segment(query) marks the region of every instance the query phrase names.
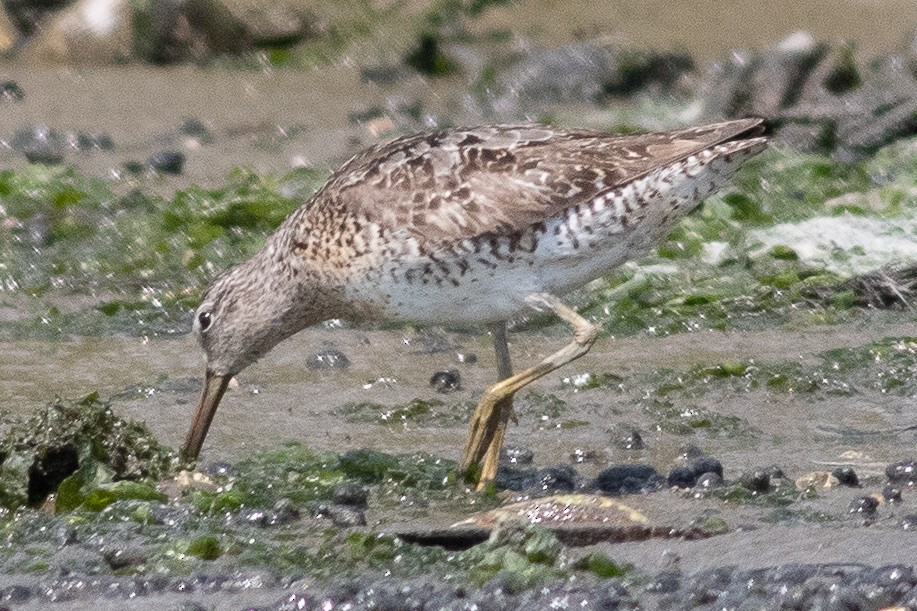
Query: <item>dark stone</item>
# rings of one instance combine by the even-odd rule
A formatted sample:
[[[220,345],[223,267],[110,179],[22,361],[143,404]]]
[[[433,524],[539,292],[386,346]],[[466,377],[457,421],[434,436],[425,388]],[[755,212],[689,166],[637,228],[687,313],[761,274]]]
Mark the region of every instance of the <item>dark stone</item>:
[[[743,474],[739,480],[739,484],[743,487],[755,493],[765,493],[770,490],[771,480],[771,476],[766,470],[757,470],[753,472]]]
[[[298,520],[300,516],[300,511],[289,499],[283,498],[277,501],[274,505],[271,512],[270,519],[267,525],[272,526],[287,524]]]
[[[145,166],[141,162],[134,160],[129,160],[122,163],[122,168],[128,173],[136,176],[141,174],[145,171]]]
[[[527,487],[527,491],[542,493],[546,493],[571,492],[575,490],[579,481],[579,476],[575,469],[569,465],[555,465],[538,470],[535,475],[533,483]]]
[[[896,483],[908,486],[913,486],[917,480],[917,461],[910,460],[891,464],[886,467],[885,473],[889,480]]]
[[[209,464],[206,469],[206,473],[212,476],[224,478],[229,477],[235,474],[235,470],[232,464],[224,461],[216,461]]]
[[[465,364],[476,364],[478,359],[476,353],[472,353],[456,352],[456,359],[458,363]]]
[[[300,513],[298,509],[287,499],[280,499],[271,510],[253,509],[248,511],[243,514],[243,520],[247,523],[265,528],[287,524],[299,519]]]
[[[695,488],[700,489],[707,490],[719,488],[723,486],[724,482],[723,478],[715,473],[709,472],[699,476],[695,485]]]
[[[60,548],[80,542],[77,531],[71,526],[62,524],[55,528],[53,532],[53,540],[56,546]]]
[[[908,514],[903,517],[900,522],[900,527],[904,530],[909,530],[913,531],[917,530],[917,514]]]
[[[0,592],[0,601],[18,604],[22,604],[28,602],[34,595],[32,589],[26,586],[20,585],[14,585],[3,588]]]
[[[67,135],[70,147],[80,151],[101,150],[112,150],[114,147],[114,143],[110,135],[104,134],[95,135],[82,132]]]
[[[167,151],[155,152],[148,160],[148,166],[155,171],[163,174],[180,175],[183,171],[185,160],[185,155],[178,151]]]
[[[764,472],[770,477],[772,484],[776,480],[785,480],[787,479],[783,471],[778,465],[772,465],[764,469]]]
[[[645,588],[648,593],[661,594],[677,592],[681,586],[682,574],[678,572],[664,571],[655,575]]]
[[[306,361],[307,368],[315,370],[322,369],[347,369],[350,365],[350,361],[343,353],[333,348],[329,348],[310,355]]]
[[[853,500],[848,507],[848,512],[854,514],[859,514],[865,517],[870,517],[874,516],[878,509],[879,505],[879,501],[875,498],[871,496],[864,496]]]
[[[101,150],[108,151],[113,150],[115,147],[114,141],[110,135],[102,133],[95,136],[95,147]]]
[[[723,471],[722,464],[717,459],[709,457],[701,457],[693,459],[689,462],[688,466],[694,473],[698,477],[706,473],[712,473],[718,475],[721,479],[723,476]]]
[[[102,553],[102,556],[110,568],[114,570],[124,569],[130,567],[137,567],[146,563],[148,557],[147,552],[138,546],[129,544],[122,546],[118,545],[114,546],[108,545]]]
[[[22,152],[30,163],[41,163],[47,165],[55,165],[63,161],[66,145],[65,138],[58,132],[45,125],[37,125],[31,128],[17,131],[12,138],[11,145],[13,149]]]
[[[213,135],[210,129],[201,121],[193,117],[189,117],[184,120],[178,129],[180,134],[191,137],[202,143],[208,143],[213,141]]]
[[[439,371],[433,374],[430,380],[430,386],[440,393],[448,393],[461,389],[461,377],[457,369],[451,369],[446,371]]]
[[[886,501],[890,503],[902,502],[902,490],[899,485],[889,482],[883,487],[883,496]]]
[[[693,469],[685,466],[675,466],[670,472],[667,479],[667,482],[670,487],[687,488],[691,488],[695,486],[697,479],[697,475]]]
[[[348,527],[363,526],[367,525],[364,512],[360,509],[350,505],[342,505],[327,503],[320,503],[315,506],[313,513],[313,517],[321,518],[325,517],[330,518],[334,525],[344,528]]]
[[[600,472],[592,483],[593,487],[603,493],[612,495],[627,494],[656,490],[660,487],[664,480],[652,466],[638,464],[624,464],[610,467]]]
[[[414,353],[432,355],[454,350],[454,343],[444,334],[430,330],[426,330],[417,336],[412,342],[416,347]]]
[[[525,447],[507,444],[501,449],[500,458],[500,462],[521,465],[528,465],[533,463],[534,454],[531,449]]]
[[[859,483],[858,476],[852,467],[838,467],[832,471],[832,475],[837,478],[840,484],[841,485],[849,487],[858,487]]]
[[[499,467],[493,483],[497,489],[508,490],[520,492],[526,489],[533,480],[536,472],[534,469],[519,469],[506,466],[503,462]]]
[[[338,504],[364,508],[368,506],[368,490],[364,486],[351,482],[343,482],[336,485],[332,491],[332,500]]]
[[[892,564],[879,567],[863,576],[863,581],[869,584],[874,584],[883,588],[899,588],[899,591],[906,591],[917,585],[917,574],[911,566],[900,564]],[[886,604],[890,604],[896,601],[890,601]]]
[[[4,101],[20,102],[24,99],[25,95],[21,87],[14,81],[6,81],[1,83],[0,84],[0,98]]]
[[[728,592],[729,586],[737,576],[738,570],[734,567],[723,567],[712,569],[693,575],[685,587],[686,602],[691,602],[694,606],[707,605],[719,602],[720,597]]]
[[[577,488],[579,481],[579,475],[571,465],[556,465],[537,470],[531,469],[525,470],[502,466],[498,469],[494,484],[497,488],[526,493],[533,496],[541,496],[561,492],[571,492]]]

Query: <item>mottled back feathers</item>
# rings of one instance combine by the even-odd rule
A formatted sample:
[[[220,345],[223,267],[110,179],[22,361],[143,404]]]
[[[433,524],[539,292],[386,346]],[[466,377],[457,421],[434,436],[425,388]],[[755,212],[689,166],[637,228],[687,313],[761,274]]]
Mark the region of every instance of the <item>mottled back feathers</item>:
[[[666,166],[722,142],[740,137],[752,137],[760,128],[760,119],[749,119],[714,124],[677,131],[615,137],[599,132],[557,129],[533,125],[511,125],[449,130],[411,136],[367,149],[346,163],[315,196],[311,204],[294,216],[307,227],[330,212],[348,212],[360,219],[378,224],[383,231],[408,230],[427,248],[489,234],[508,234],[547,219],[569,207],[589,201],[602,192],[638,179],[653,169]]]

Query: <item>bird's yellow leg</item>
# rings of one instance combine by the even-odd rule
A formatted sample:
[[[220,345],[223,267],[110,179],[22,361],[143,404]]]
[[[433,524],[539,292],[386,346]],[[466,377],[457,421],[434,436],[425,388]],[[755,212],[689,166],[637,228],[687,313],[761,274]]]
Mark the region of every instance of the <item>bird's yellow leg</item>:
[[[597,334],[597,328],[554,296],[542,293],[530,295],[526,300],[529,305],[536,309],[547,307],[570,325],[574,333],[573,342],[549,356],[536,365],[501,381],[486,390],[471,419],[469,433],[460,467],[460,473],[467,473],[472,466],[480,464],[481,468],[478,483],[479,489],[494,479],[508,421],[512,415],[512,396],[525,386],[587,353],[594,342]],[[494,339],[498,354],[498,361],[505,361],[509,372],[508,349],[502,357],[496,333]],[[505,331],[503,341],[505,351]]]

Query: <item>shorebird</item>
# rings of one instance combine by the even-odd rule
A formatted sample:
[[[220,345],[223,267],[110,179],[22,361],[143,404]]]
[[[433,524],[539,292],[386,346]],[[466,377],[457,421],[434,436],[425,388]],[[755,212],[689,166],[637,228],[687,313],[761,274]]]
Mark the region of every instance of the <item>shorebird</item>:
[[[637,135],[611,135],[590,131],[557,129],[533,124],[486,126],[413,135],[370,148],[347,161],[309,201],[292,213],[255,256],[218,276],[204,295],[192,323],[207,357],[202,395],[182,451],[187,459],[196,459],[229,380],[280,342],[306,327],[328,319],[403,321],[431,325],[468,324],[487,325],[492,332],[500,380],[486,390],[472,417],[460,470],[477,476],[480,485],[494,478],[515,392],[589,351],[598,329],[557,297],[648,251],[668,234],[675,222],[726,183],[743,162],[766,148],[760,119],[743,119],[666,132]],[[573,341],[534,366],[512,375],[504,322],[528,308],[551,310],[573,328]]]

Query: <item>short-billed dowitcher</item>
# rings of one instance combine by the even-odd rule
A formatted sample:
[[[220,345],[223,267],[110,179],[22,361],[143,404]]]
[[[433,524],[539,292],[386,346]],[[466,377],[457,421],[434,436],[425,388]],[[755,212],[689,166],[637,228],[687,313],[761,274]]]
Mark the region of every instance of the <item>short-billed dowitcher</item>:
[[[524,386],[586,353],[596,338],[596,327],[557,299],[561,295],[642,254],[665,237],[673,224],[726,182],[744,161],[766,148],[759,119],[746,119],[666,132],[624,136],[530,125],[515,125],[452,129],[406,137],[366,150],[345,163],[316,194],[285,221],[256,255],[219,276],[206,292],[193,320],[208,359],[201,400],[185,442],[184,456],[196,459],[229,380],[285,339],[308,326],[330,318],[407,321],[424,324],[487,324],[492,332],[501,380],[486,390],[472,418],[460,470],[480,465],[479,481],[490,481],[495,473],[514,394]],[[532,367],[512,376],[504,322],[527,308],[550,309],[573,328],[574,341]]]

